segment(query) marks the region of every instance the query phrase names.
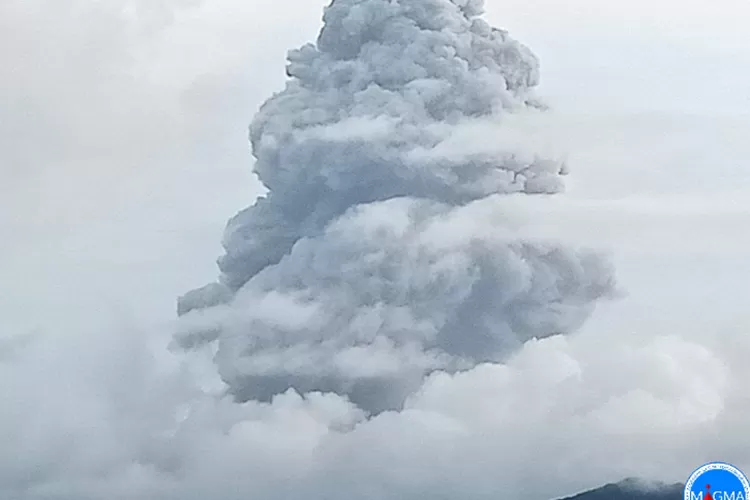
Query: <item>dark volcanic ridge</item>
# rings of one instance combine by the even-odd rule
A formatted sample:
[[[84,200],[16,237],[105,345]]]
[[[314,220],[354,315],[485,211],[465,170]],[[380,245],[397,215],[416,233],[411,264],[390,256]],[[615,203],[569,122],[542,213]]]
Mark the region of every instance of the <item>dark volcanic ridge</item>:
[[[669,484],[642,480],[633,478],[629,478],[617,483],[608,484],[604,486],[568,497],[559,500],[681,500],[683,497],[684,485],[679,483]]]

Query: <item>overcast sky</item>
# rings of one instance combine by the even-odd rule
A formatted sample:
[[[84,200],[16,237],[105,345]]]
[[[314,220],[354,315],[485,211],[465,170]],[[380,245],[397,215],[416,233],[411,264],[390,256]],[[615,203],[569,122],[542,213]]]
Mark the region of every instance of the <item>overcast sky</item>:
[[[538,94],[552,107],[547,118],[516,123],[517,140],[536,150],[562,152],[571,167],[566,193],[539,200],[499,200],[493,210],[510,215],[519,233],[607,251],[616,267],[621,297],[601,304],[579,333],[528,344],[508,363],[428,382],[412,402],[413,410],[370,419],[334,396],[302,400],[293,394],[270,406],[216,402],[197,394],[196,386],[217,388],[214,366],[167,352],[178,295],[214,279],[225,221],[263,191],[254,178],[246,129],[260,104],[283,86],[286,51],[316,38],[325,2],[294,0],[3,0],[0,7],[0,342],[0,487],[21,499],[130,498],[291,498],[303,491],[312,498],[359,498],[376,487],[406,497],[427,492],[463,492],[466,498],[495,498],[498,489],[540,499],[635,475],[683,481],[702,461],[727,460],[750,471],[750,393],[739,382],[750,375],[744,365],[750,350],[746,306],[750,291],[750,143],[750,44],[745,33],[750,4],[739,0],[691,1],[486,0],[487,20],[530,47],[541,60],[542,82]],[[544,405],[559,393],[571,399],[570,407]],[[357,429],[331,437],[332,429]]]

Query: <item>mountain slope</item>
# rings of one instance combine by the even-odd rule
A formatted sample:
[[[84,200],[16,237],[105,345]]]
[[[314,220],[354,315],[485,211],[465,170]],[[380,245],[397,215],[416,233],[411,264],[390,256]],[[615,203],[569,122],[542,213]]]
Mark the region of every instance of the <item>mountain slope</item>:
[[[634,479],[627,479],[619,483],[613,484],[608,484],[602,487],[574,495],[560,500],[680,500],[683,495],[683,485],[678,483],[669,485],[661,483],[648,483]]]

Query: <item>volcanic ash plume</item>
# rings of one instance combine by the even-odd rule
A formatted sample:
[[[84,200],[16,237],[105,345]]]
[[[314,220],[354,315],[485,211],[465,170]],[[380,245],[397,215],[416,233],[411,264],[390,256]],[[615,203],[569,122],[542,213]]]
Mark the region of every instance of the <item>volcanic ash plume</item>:
[[[538,61],[528,49],[481,19],[482,0],[335,0],[326,10],[317,43],[289,52],[287,87],[264,104],[251,125],[251,141],[256,162],[255,171],[269,193],[229,221],[224,241],[225,255],[219,259],[220,281],[182,296],[177,309],[185,318],[177,340],[184,349],[216,342],[219,373],[238,400],[266,400],[287,390],[337,392],[369,411],[399,408],[430,372],[465,370],[483,362],[498,362],[529,339],[567,333],[580,326],[597,300],[613,290],[613,272],[596,254],[516,238],[511,232],[476,221],[477,206],[500,194],[554,194],[562,189],[563,162],[533,156],[456,146],[455,135],[468,124],[497,119],[537,106],[532,90],[538,82]]]

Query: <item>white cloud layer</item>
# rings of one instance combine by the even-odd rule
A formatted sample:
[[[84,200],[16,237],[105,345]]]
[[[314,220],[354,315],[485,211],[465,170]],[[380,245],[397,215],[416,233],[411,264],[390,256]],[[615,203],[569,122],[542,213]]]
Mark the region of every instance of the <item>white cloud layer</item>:
[[[386,412],[371,418],[338,395],[313,393],[303,397],[292,391],[275,397],[272,403],[249,402],[242,405],[198,390],[179,366],[167,366],[152,359],[141,333],[132,331],[72,338],[30,339],[26,346],[3,346],[2,392],[7,405],[0,422],[4,446],[1,479],[5,493],[13,498],[95,499],[104,497],[150,499],[261,498],[424,498],[494,498],[502,494],[520,498],[548,498],[630,475],[678,481],[696,463],[715,456],[745,465],[749,440],[745,416],[750,409],[744,382],[750,374],[744,361],[750,351],[747,337],[735,334],[698,343],[675,336],[659,336],[647,341],[596,342],[582,337],[556,337],[528,343],[505,364],[485,364],[456,375],[441,373],[430,376],[399,412]]]

